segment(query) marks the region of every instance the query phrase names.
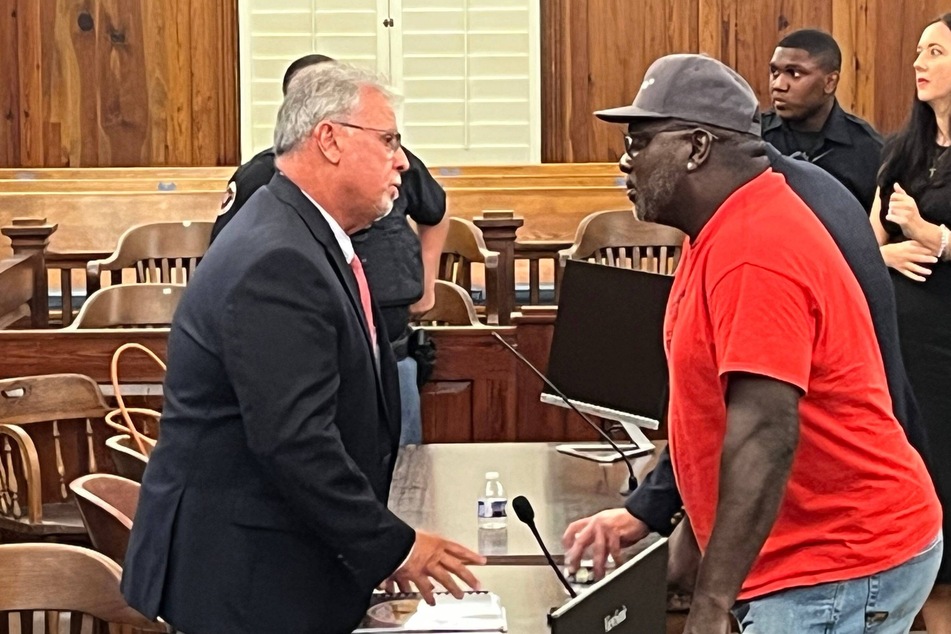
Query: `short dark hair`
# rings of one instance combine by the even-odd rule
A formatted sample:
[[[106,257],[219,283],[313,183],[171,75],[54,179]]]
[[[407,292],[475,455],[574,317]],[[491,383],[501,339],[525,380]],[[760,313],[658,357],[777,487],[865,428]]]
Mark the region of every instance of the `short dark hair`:
[[[309,66],[321,63],[336,61],[331,58],[321,54],[309,54],[297,59],[288,66],[283,79],[282,88],[282,93],[286,96],[289,85],[294,75],[300,70]]]
[[[826,72],[840,71],[842,58],[840,49],[836,41],[829,33],[816,29],[801,29],[788,34],[778,43],[776,47],[801,49],[806,51]]]

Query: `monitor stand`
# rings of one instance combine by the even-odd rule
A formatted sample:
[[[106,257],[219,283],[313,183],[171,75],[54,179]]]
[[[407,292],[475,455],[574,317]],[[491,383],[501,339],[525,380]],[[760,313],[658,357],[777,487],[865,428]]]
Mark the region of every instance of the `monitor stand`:
[[[570,399],[571,403],[580,411],[586,414],[590,414],[605,419],[617,421],[623,428],[633,444],[637,446],[636,454],[648,453],[656,447],[641,431],[641,427],[656,430],[659,426],[659,421],[645,417],[605,407]],[[560,397],[542,392],[540,402],[569,409],[569,405],[564,402]],[[602,443],[604,447],[611,448],[607,443]]]

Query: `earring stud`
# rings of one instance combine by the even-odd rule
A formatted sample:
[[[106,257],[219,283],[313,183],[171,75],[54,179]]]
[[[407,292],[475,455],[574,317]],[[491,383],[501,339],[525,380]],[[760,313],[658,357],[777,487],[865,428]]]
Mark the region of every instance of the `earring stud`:
[[[687,165],[687,169],[691,171],[695,169],[697,167],[694,161],[688,161]]]

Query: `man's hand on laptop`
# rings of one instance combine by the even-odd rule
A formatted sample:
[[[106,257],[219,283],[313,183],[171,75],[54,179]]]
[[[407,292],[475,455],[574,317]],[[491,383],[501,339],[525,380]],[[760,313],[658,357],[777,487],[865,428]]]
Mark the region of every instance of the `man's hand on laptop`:
[[[565,563],[570,573],[576,573],[585,552],[590,548],[595,580],[604,577],[607,558],[610,554],[616,562],[620,562],[620,550],[635,543],[648,535],[650,531],[646,524],[632,515],[625,508],[602,511],[592,516],[578,520],[569,525],[563,536],[563,545],[565,549]]]

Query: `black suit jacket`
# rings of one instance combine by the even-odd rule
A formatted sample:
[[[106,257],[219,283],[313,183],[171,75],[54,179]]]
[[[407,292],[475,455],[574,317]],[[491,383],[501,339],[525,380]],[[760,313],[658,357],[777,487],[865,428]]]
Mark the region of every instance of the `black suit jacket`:
[[[385,507],[398,443],[400,407],[396,364],[388,345],[380,346],[379,362],[374,359],[354,277],[327,222],[292,182],[278,173],[268,186],[255,193],[235,221],[241,230],[225,232],[210,248],[184,294],[171,328],[160,437],[145,473],[122,581],[123,593],[132,606],[153,618],[158,614],[188,634],[248,632],[350,633],[365,611],[372,588],[391,573],[408,554],[416,534]],[[377,340],[388,341],[382,325]],[[375,324],[384,323],[376,309]]]
[[[766,143],[766,151],[773,170],[785,177],[788,185],[812,210],[838,246],[862,290],[868,304],[878,344],[881,352],[894,414],[905,431],[910,443],[919,451],[926,463],[930,463],[925,432],[919,419],[919,412],[904,366],[900,349],[894,292],[889,274],[883,261],[867,215],[860,204],[844,186],[819,167],[783,156],[776,148]],[[669,450],[665,448],[655,468],[627,500],[626,507],[634,515],[643,521],[653,530],[668,535],[673,529],[672,519],[683,504],[675,481]]]

